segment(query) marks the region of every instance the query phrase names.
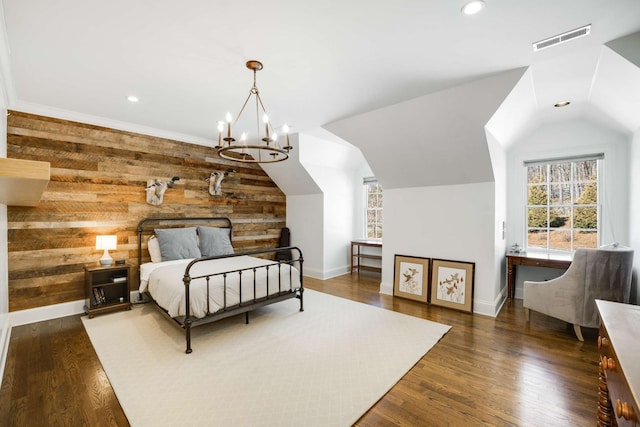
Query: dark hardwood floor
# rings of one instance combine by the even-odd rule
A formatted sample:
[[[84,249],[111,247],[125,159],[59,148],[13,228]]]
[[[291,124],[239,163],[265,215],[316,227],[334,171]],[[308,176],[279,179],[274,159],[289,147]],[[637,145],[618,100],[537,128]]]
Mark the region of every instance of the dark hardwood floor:
[[[497,318],[468,314],[379,294],[379,277],[353,274],[323,281],[306,278],[304,283],[308,288],[415,316],[451,325],[452,329],[375,405],[357,422],[357,426],[463,426],[480,425],[503,426],[593,426],[596,421],[598,378],[597,330],[585,330],[585,343],[577,342],[571,327],[562,322],[532,312],[531,324],[526,324],[521,301],[508,302]],[[13,328],[0,396],[0,426],[128,426],[127,421],[78,316],[73,316]]]

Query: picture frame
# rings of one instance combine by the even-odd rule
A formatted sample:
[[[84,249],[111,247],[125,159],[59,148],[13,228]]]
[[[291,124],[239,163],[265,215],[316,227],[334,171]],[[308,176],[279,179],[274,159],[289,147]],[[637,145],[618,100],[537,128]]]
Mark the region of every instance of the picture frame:
[[[400,255],[394,255],[394,288],[393,295],[400,297],[427,303],[429,294],[430,258]]]
[[[469,262],[437,259],[433,259],[431,267],[431,278],[430,301],[433,305],[446,307],[470,313],[473,313],[473,294],[475,270],[475,262]]]

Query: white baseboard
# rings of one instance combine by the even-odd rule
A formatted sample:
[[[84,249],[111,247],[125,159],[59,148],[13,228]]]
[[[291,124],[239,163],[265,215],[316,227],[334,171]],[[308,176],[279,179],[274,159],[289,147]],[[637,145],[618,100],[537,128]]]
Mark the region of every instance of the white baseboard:
[[[10,312],[11,322],[11,326],[18,326],[73,315],[84,313],[84,308],[85,300],[79,300],[70,302],[52,305],[30,309],[12,312]]]
[[[393,295],[393,284],[390,284],[382,282],[380,284],[380,289],[379,293],[387,295]]]
[[[3,323],[0,327],[0,383],[2,380],[7,359],[9,343],[11,334],[11,326],[8,315],[3,315],[1,319],[2,323]]]
[[[84,300],[70,302],[9,313],[11,326],[16,326],[73,315],[84,313]],[[474,313],[485,315],[492,317],[496,317],[505,301],[503,290],[494,301],[485,301],[474,299]],[[333,271],[334,275],[306,269],[304,274],[315,279],[323,280],[348,273],[348,271]],[[381,294],[393,295],[393,286],[381,282],[380,289]],[[130,294],[130,300],[135,302],[139,292],[135,291]],[[4,344],[0,341],[0,345]]]
[[[505,293],[504,288],[493,301],[486,301],[474,299],[474,314],[480,314],[492,317],[494,318],[497,317],[506,300]]]
[[[315,279],[324,280],[323,276],[322,271],[310,268],[304,268],[303,273],[304,276],[307,276]]]
[[[337,268],[329,271],[323,271],[311,268],[304,268],[303,275],[316,279],[322,280],[326,280],[331,278],[336,277],[349,273],[349,267],[345,267],[341,268]]]
[[[43,321],[79,314],[84,314],[84,310],[85,300],[79,300],[70,302],[23,310],[9,313],[11,326],[18,326]],[[140,293],[136,290],[130,292],[130,301],[133,303],[138,302]]]
[[[336,277],[350,273],[350,267],[348,266],[344,266],[344,267],[332,269],[333,270],[325,271],[323,274],[324,280]]]
[[[474,308],[473,310],[474,314],[478,314],[490,316],[495,318],[499,312],[505,302],[504,289],[494,301],[485,301],[474,299]],[[387,295],[393,295],[393,284],[380,283],[380,293]]]

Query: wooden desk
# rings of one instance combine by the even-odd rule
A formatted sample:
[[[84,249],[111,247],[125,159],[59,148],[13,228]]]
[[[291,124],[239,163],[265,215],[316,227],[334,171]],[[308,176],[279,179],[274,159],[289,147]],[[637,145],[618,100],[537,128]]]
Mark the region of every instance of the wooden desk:
[[[382,242],[373,240],[355,240],[351,242],[351,254],[350,258],[351,262],[351,274],[357,269],[358,273],[361,271],[369,271],[381,273],[381,267],[377,267],[361,264],[361,259],[365,259],[382,260],[382,255],[367,254],[363,254],[361,248],[364,247],[371,247],[382,248]]]
[[[507,265],[507,295],[509,299],[513,298],[515,294],[515,269],[516,265],[539,267],[563,269],[567,269],[571,263],[571,257],[568,255],[553,255],[533,253],[506,253]]]
[[[637,324],[640,319],[640,306],[607,301],[595,300],[601,320],[598,345],[600,355],[599,374],[598,409],[598,426],[640,426],[640,407],[638,398],[640,394],[640,365],[637,358],[640,353],[640,331]]]

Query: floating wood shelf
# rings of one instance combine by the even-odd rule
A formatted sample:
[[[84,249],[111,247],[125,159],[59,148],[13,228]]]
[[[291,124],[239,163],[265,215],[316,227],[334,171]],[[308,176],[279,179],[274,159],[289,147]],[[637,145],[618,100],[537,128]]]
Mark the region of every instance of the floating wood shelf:
[[[40,200],[45,189],[50,179],[50,162],[35,161],[9,158],[0,158],[0,203],[10,206],[36,206]]]

